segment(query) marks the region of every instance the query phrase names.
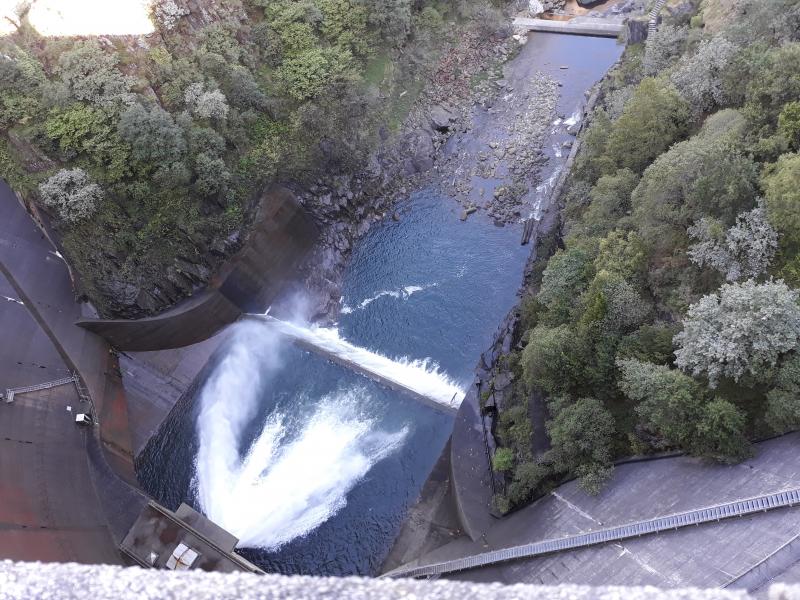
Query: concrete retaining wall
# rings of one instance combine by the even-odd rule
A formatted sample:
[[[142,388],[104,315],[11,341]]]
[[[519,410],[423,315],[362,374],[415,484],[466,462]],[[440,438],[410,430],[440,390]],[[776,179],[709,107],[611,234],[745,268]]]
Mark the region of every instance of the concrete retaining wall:
[[[254,225],[241,251],[225,264],[206,289],[169,310],[155,316],[136,320],[81,319],[78,325],[103,337],[117,349],[128,351],[149,351],[183,347],[205,340],[227,325],[237,320],[243,312],[264,312],[278,294],[294,277],[298,266],[316,241],[318,233],[317,228],[289,190],[274,186],[266,192]]]

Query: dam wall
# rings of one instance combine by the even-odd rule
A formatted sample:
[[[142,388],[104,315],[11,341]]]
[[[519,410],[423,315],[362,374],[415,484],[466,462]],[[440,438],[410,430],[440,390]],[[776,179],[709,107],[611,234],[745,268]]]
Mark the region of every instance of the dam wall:
[[[245,312],[263,312],[291,280],[295,278],[296,270],[316,241],[319,231],[287,188],[273,186],[264,193],[255,221],[241,250],[223,266],[206,288],[161,314],[137,320],[84,318],[77,321],[79,326],[106,339],[114,348],[125,351],[153,351],[179,348],[204,341],[238,318]]]

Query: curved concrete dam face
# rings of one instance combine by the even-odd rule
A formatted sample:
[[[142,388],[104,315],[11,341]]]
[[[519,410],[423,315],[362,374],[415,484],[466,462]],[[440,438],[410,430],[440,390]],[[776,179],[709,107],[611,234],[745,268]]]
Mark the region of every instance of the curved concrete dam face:
[[[379,570],[401,526],[452,431],[453,416],[317,354],[320,339],[311,340],[312,353],[265,325],[248,319],[236,324],[198,384],[198,393],[181,401],[138,460],[138,474],[144,487],[168,508],[189,502],[241,539],[239,551],[267,571],[327,575],[374,574]],[[483,209],[461,220],[462,207],[441,191],[453,189],[451,175],[439,185],[419,189],[397,208],[398,216],[376,223],[355,246],[342,280],[342,308],[333,332],[323,332],[332,353],[362,350],[398,363],[423,363],[445,375],[463,392],[472,387],[475,365],[491,343],[497,326],[515,304],[530,246],[521,246],[522,223],[511,223],[499,228]],[[561,116],[580,115],[585,93],[618,57],[622,49],[609,39],[536,34],[506,68],[505,79],[514,91],[500,97],[491,112],[475,107],[472,130],[452,137],[453,156],[486,154],[495,144],[504,149],[520,123],[542,122],[542,149],[549,159],[530,186],[530,211],[546,211],[551,185],[567,158],[562,143],[572,139]],[[473,182],[476,199],[481,187],[487,200],[503,177]],[[564,84],[542,86],[543,75]],[[544,99],[536,94],[545,86],[554,95]],[[546,116],[536,111],[546,105]]]
[[[254,224],[242,248],[221,270],[212,280],[207,288],[169,310],[152,317],[134,320],[81,319],[77,324],[108,340],[115,348],[126,351],[147,351],[183,347],[207,339],[226,325],[235,322],[243,312],[263,312],[272,301],[296,276],[297,269],[316,241],[319,231],[289,190],[274,186],[265,192]]]

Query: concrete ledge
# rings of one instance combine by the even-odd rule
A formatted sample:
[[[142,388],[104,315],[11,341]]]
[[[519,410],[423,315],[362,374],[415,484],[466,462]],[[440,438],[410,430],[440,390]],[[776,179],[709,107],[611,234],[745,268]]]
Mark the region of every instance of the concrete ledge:
[[[531,31],[567,34],[616,38],[623,30],[623,24],[603,19],[584,18],[567,21],[561,21],[519,17],[513,20],[513,26]]]
[[[72,564],[52,564],[0,562],[0,600],[28,600],[32,598],[58,598],[62,600],[125,600],[170,600],[246,600],[250,599],[269,600],[338,600],[342,599],[375,600],[424,598],[428,600],[620,600],[746,600],[752,597],[743,591],[712,589],[707,590],[691,589],[664,590],[652,587],[596,587],[565,585],[552,587],[527,585],[473,584],[447,581],[423,582],[404,580],[380,580],[361,578],[319,578],[295,576],[206,573],[198,571],[175,572],[101,566],[83,566]],[[800,600],[800,586],[774,586],[769,595],[776,600]]]

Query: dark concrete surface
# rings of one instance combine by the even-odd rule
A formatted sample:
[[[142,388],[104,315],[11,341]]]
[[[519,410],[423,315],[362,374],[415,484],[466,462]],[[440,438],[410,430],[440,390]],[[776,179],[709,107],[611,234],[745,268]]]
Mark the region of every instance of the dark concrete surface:
[[[132,484],[136,482],[134,471],[126,402],[116,359],[105,340],[75,325],[86,309],[76,301],[68,268],[39,229],[8,186],[3,183],[0,187],[0,272],[15,291],[14,297],[23,301],[30,314],[50,341],[67,367],[78,373],[93,402],[100,428],[104,451],[116,470]]]
[[[473,540],[479,540],[494,525],[496,520],[490,513],[492,506],[491,472],[486,452],[483,425],[476,388],[472,385],[467,392],[455,419],[451,441],[451,461],[453,473],[452,486],[456,508],[465,533]]]
[[[121,564],[120,556],[109,530],[102,517],[102,508],[96,495],[87,458],[87,441],[93,438],[91,429],[77,425],[74,421],[75,412],[88,408],[80,402],[74,386],[68,385],[32,393],[18,395],[13,403],[0,403],[0,558],[20,560]]]
[[[381,567],[381,572],[385,573],[437,548],[449,543],[463,534],[457,514],[451,485],[452,481],[450,459],[450,440],[448,442],[421,491],[419,500],[410,510],[388,556]]]
[[[0,330],[2,334],[0,346],[0,393],[9,388],[27,386],[70,376],[70,371],[46,335],[42,331],[21,302],[16,297],[16,292],[1,273],[0,275]]]
[[[138,456],[182,395],[192,384],[213,353],[228,336],[228,329],[224,329],[205,341],[184,348],[146,352],[122,352],[119,359],[123,382],[128,400],[130,423],[134,455]]]
[[[686,456],[620,465],[606,488],[595,498],[578,489],[575,481],[567,483],[532,505],[496,522],[478,544],[465,537],[420,557],[417,564],[425,564],[545,539],[552,539],[715,504],[798,487],[800,483],[800,462],[797,458],[800,447],[800,432],[757,444],[756,456],[740,465],[713,465]],[[548,584],[575,583],[591,585],[656,585],[664,587],[696,586],[703,587],[723,586],[750,570],[797,535],[800,530],[800,508],[790,508],[636,539],[474,570],[450,576],[454,579]]]

